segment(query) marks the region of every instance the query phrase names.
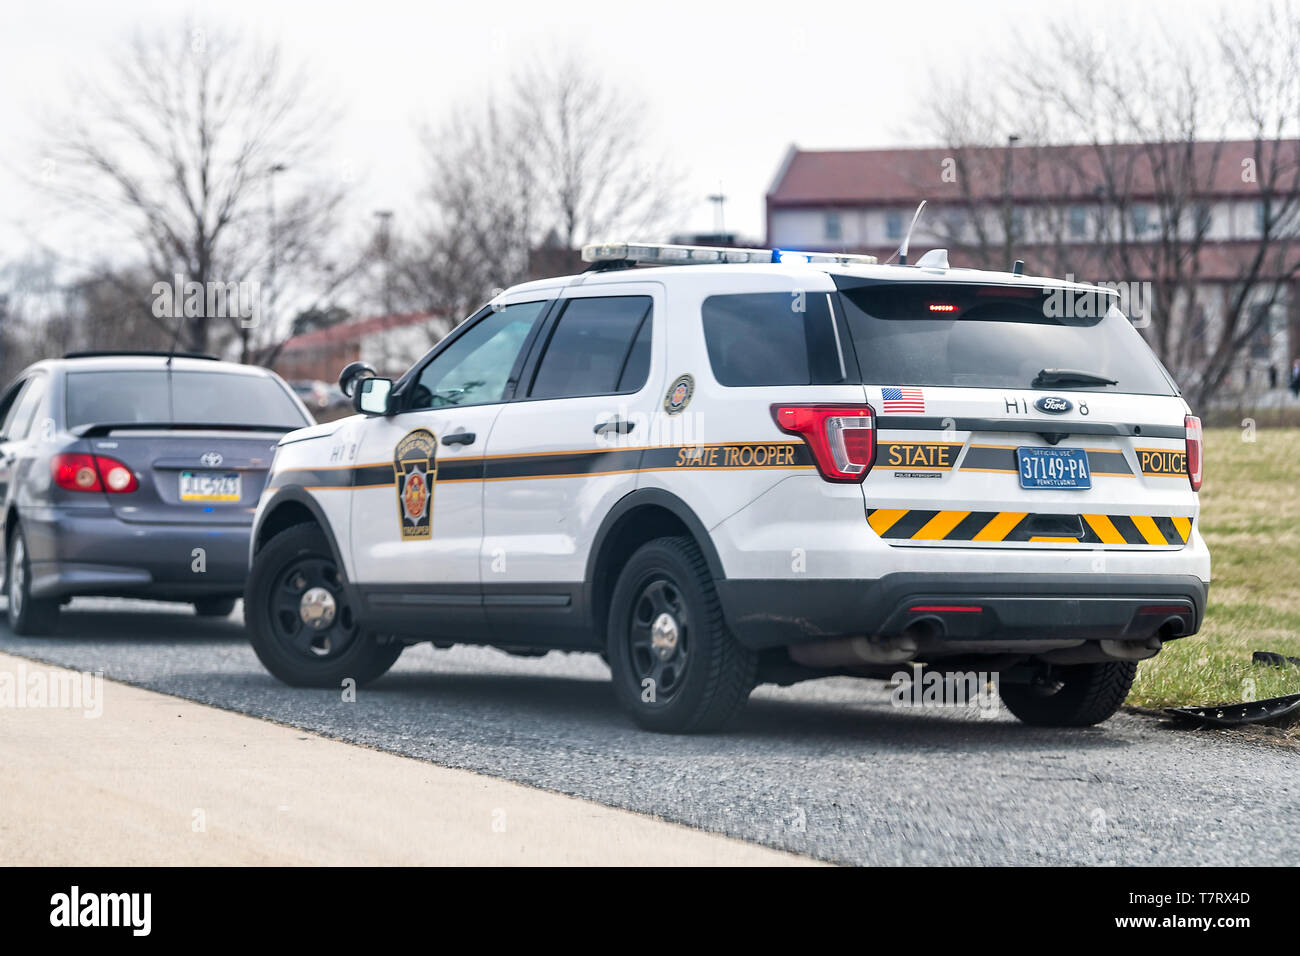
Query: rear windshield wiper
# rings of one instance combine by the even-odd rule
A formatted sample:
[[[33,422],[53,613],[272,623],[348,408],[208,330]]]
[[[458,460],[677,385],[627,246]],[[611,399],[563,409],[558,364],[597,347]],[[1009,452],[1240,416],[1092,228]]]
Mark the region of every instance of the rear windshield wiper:
[[[1081,384],[1112,385],[1118,384],[1117,380],[1085,371],[1056,368],[1045,368],[1040,370],[1031,383],[1031,387],[1039,387],[1051,385]]]

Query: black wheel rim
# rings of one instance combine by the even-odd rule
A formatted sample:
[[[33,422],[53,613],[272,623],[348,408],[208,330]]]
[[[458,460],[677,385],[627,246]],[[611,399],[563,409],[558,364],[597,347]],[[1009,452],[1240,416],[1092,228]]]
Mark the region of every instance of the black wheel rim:
[[[673,700],[682,688],[690,663],[690,617],[685,599],[675,582],[667,576],[657,575],[643,584],[637,598],[633,603],[628,634],[630,659],[643,701],[650,705],[663,705]]]
[[[315,661],[337,659],[356,640],[358,631],[354,616],[346,601],[342,579],[333,561],[326,558],[307,556],[298,558],[287,565],[276,578],[270,598],[269,618],[274,636],[284,648],[299,657]]]

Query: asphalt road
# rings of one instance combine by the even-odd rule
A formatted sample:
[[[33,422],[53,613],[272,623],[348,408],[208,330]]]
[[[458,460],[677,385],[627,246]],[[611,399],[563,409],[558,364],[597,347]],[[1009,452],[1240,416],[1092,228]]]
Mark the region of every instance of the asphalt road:
[[[1026,728],[1004,712],[988,720],[969,710],[895,708],[885,684],[837,678],[757,691],[739,722],[727,734],[675,738],[641,732],[616,710],[607,683],[607,670],[597,656],[554,653],[542,659],[516,659],[491,649],[408,648],[392,672],[345,703],[337,690],[291,690],[264,672],[244,639],[238,615],[218,622],[200,620],[184,607],[139,602],[79,600],[66,609],[56,637],[15,638],[0,624],[0,651],[86,670],[101,670],[111,678],[403,755],[546,788],[831,861],[860,864],[953,864],[1232,865],[1293,864],[1300,856],[1300,754],[1287,748],[1204,732],[1177,731],[1148,718],[1122,714],[1098,728],[1067,732]]]

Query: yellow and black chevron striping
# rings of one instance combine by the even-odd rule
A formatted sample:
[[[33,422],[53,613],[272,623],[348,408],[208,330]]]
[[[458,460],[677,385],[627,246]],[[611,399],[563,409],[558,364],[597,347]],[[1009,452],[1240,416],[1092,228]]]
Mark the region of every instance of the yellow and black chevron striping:
[[[1185,545],[1191,533],[1192,519],[1180,516],[1113,515],[1095,514],[1041,514],[1009,512],[945,511],[914,509],[868,509],[869,524],[884,540],[999,542],[1037,542],[1179,546]]]

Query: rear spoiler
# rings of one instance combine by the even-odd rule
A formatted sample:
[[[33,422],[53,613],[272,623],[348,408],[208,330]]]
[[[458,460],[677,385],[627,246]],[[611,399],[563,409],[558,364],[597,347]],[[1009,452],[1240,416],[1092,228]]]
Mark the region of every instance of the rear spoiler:
[[[281,434],[308,426],[307,424],[295,425],[264,425],[241,423],[195,423],[173,422],[131,422],[127,423],[93,423],[76,426],[69,431],[80,438],[102,437],[118,430],[219,431],[245,431],[270,432]]]

